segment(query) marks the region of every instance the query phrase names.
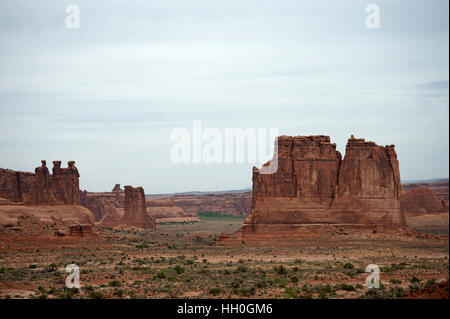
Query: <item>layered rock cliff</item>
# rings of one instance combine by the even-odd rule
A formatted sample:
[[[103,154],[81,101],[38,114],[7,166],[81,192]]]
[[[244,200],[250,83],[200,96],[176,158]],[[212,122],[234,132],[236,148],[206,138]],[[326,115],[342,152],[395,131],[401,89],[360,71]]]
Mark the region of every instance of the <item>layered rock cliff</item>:
[[[68,168],[61,168],[61,161],[53,161],[54,166],[51,175],[46,165],[46,161],[42,159],[41,165],[35,169],[35,173],[22,172],[0,169],[0,198],[5,198],[13,202],[18,203],[22,202],[28,205],[80,205],[79,179],[80,175],[74,161],[68,161]]]
[[[449,208],[449,179],[441,179],[443,180],[425,182],[413,183],[408,183],[402,184],[402,192],[405,193],[413,189],[425,187],[431,190],[434,194],[438,200],[442,202],[447,212]]]
[[[352,136],[348,141],[344,160],[336,149],[336,145],[330,142],[330,136],[319,136],[281,136],[277,138],[278,149],[278,170],[272,174],[262,174],[258,168],[253,168],[253,187],[252,212],[246,220],[243,233],[271,231],[295,230],[295,225],[316,224],[386,225],[390,227],[403,226],[406,220],[400,210],[400,195],[401,189],[399,167],[394,145],[383,147]]]
[[[123,190],[119,191],[107,192],[87,192],[86,190],[80,193],[81,199],[81,205],[87,208],[93,212],[96,221],[100,221],[104,215],[112,213],[117,209],[124,209],[125,199],[125,193]]]
[[[29,193],[35,177],[35,174],[28,172],[23,172],[0,168],[0,198],[3,198],[15,203],[23,202],[25,198]]]
[[[68,162],[68,168],[61,168],[61,161],[55,161],[51,175],[46,165],[46,161],[42,160],[41,165],[35,169],[35,173],[22,172],[0,169],[0,224],[6,225],[24,233],[28,233],[32,230],[34,235],[53,235],[57,236],[70,235],[69,227],[82,225],[86,229],[93,231],[94,219],[92,212],[85,208],[80,206],[79,173],[73,161]],[[55,223],[60,223],[58,227],[54,228]]]
[[[444,201],[438,199],[435,195],[429,188],[425,187],[417,187],[419,188],[412,189],[402,194],[400,199],[402,212],[408,217],[410,216],[414,216],[432,214],[448,213],[448,207]]]
[[[147,211],[144,189],[140,187],[125,186],[124,191],[124,200],[123,209],[111,207],[111,211],[103,215],[97,225],[103,227],[113,227],[121,225],[125,225],[151,229],[156,228],[156,220],[155,215]]]

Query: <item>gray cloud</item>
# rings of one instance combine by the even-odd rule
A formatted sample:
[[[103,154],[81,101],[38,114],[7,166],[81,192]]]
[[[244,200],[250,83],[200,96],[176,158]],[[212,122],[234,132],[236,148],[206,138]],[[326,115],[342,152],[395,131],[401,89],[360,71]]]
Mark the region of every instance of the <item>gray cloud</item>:
[[[448,176],[449,142],[448,75],[448,2],[439,0],[403,2],[380,0],[381,29],[371,30],[364,27],[366,2],[342,1],[235,0],[101,1],[75,1],[81,9],[81,28],[73,31],[65,28],[65,3],[58,1],[0,1],[0,166],[30,171],[43,159],[76,160],[82,175],[81,187],[96,191],[110,189],[114,183],[143,185],[148,193],[177,191],[233,189],[250,186],[252,164],[176,166],[169,161],[170,133],[174,127],[191,127],[194,119],[201,119],[205,127],[278,127],[281,134],[329,134],[343,152],[349,134],[365,137],[380,144],[396,144],[400,160],[402,179],[415,179]]]

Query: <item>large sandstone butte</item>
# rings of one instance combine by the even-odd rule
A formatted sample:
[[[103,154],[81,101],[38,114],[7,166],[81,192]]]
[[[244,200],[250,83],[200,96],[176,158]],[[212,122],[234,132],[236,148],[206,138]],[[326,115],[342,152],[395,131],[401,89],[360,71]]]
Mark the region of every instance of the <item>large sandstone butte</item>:
[[[123,219],[124,224],[132,226],[140,227],[145,228],[156,228],[156,220],[154,215],[147,213],[146,206],[146,202],[144,190],[142,187],[135,188],[131,186],[125,186],[125,209]]]
[[[68,161],[68,168],[61,168],[61,161],[53,161],[54,166],[51,175],[46,165],[46,160],[41,160],[42,165],[35,169],[35,173],[21,172],[10,170],[0,169],[0,225],[4,225],[9,228],[37,234],[48,234],[53,233],[45,230],[53,230],[55,234],[69,233],[67,227],[79,225],[84,225],[86,229],[94,225],[94,215],[87,209],[80,206],[79,173],[74,161]]]
[[[400,199],[402,212],[404,213],[406,217],[413,216],[432,214],[448,213],[448,207],[444,200],[439,200],[433,192],[429,188],[425,187],[418,187],[403,193],[402,194]]]
[[[384,228],[396,228],[405,226],[405,217],[400,208],[400,195],[401,189],[399,167],[394,145],[382,147],[363,139],[350,138],[347,143],[345,158],[336,150],[336,144],[330,143],[330,136],[281,136],[277,138],[278,152],[274,154],[274,159],[278,159],[278,170],[272,174],[261,174],[259,169],[253,167],[253,187],[252,210],[241,231],[244,237],[252,234],[278,236],[301,234],[305,230],[305,226],[330,225],[357,227],[366,226]]]
[[[41,160],[42,165],[35,169],[35,173],[19,172],[10,170],[0,169],[0,198],[4,198],[15,203],[23,203],[29,205],[80,205],[79,179],[79,174],[74,161],[68,161],[68,168],[61,168],[61,161],[53,161],[54,166],[51,175],[46,165],[46,160]]]
[[[103,215],[97,225],[103,227],[113,227],[121,225],[125,225],[152,229],[156,228],[156,218],[151,212],[147,212],[146,201],[143,187],[125,186],[124,193],[125,192],[123,209],[115,208],[110,212]]]

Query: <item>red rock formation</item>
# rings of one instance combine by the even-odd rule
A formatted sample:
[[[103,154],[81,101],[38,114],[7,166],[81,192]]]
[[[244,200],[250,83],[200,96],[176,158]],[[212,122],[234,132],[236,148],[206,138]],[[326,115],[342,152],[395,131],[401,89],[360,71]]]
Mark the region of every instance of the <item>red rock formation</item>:
[[[42,159],[42,166],[35,168],[35,177],[33,182],[29,202],[35,205],[56,205],[56,200],[53,189],[53,182],[49,173],[49,171],[46,165],[46,161]]]
[[[23,202],[25,198],[28,194],[30,192],[35,174],[27,172],[22,172],[5,169],[0,168],[0,198],[5,198],[12,202],[16,203]]]
[[[115,209],[110,212],[103,215],[101,219],[96,224],[97,226],[107,228],[112,228],[123,224],[122,220],[123,216],[123,209]]]
[[[79,175],[78,170],[75,166],[75,161],[68,161],[68,168],[61,168],[61,161],[54,161],[53,174],[53,188],[57,204],[74,205],[80,205]]]
[[[123,192],[123,191],[120,186],[120,184],[115,184],[114,189],[113,187],[112,192]]]
[[[69,234],[70,236],[81,237],[96,237],[95,231],[93,226],[88,224],[86,225],[70,225],[69,228]]]
[[[79,174],[72,160],[68,162],[68,168],[61,168],[61,161],[54,161],[53,175],[49,173],[45,160],[42,160],[42,165],[35,169],[35,173],[19,172],[8,170],[0,169],[0,197],[5,198],[13,202],[18,203],[23,202],[28,205],[80,205]]]
[[[407,217],[412,216],[416,216],[420,215],[431,214],[448,213],[448,207],[446,207],[444,202],[438,199],[430,189],[426,187],[420,187],[408,191],[402,194],[400,198],[401,204],[401,210]]]
[[[99,221],[107,214],[113,213],[115,209],[124,209],[125,195],[124,191],[105,192],[103,193],[92,192],[82,191],[81,194],[81,205],[87,208],[93,212],[96,221]]]
[[[146,201],[144,191],[142,187],[133,188],[132,186],[125,186],[125,210],[123,218],[123,223],[132,226],[140,227],[145,228],[156,228],[156,221],[155,217],[147,212],[146,207]]]
[[[154,215],[147,211],[144,191],[142,187],[133,188],[132,186],[125,186],[124,208],[123,212],[120,208],[115,208],[112,212],[104,214],[97,225],[101,227],[113,227],[121,225],[126,225],[144,228],[156,228],[156,219]]]
[[[381,225],[392,227],[405,225],[404,215],[400,211],[400,198],[401,185],[397,157],[393,145],[384,147],[378,146],[374,143],[351,137],[348,141],[344,161],[336,149],[336,145],[331,143],[329,136],[278,136],[278,170],[272,174],[261,174],[259,169],[253,168],[253,202],[252,212],[246,220],[243,229],[243,235],[255,233],[296,232],[299,226],[313,224]]]
[[[402,192],[406,192],[413,189],[421,187],[426,187],[430,189],[434,193],[438,200],[442,202],[447,212],[449,208],[449,181],[447,178],[446,180],[442,180],[429,182],[409,183],[402,184]]]
[[[1,191],[1,195],[12,199],[12,201],[7,199],[0,199],[0,224],[17,225],[17,229],[27,231],[34,229],[34,233],[38,234],[46,229],[53,229],[52,231],[42,233],[42,235],[54,234],[56,236],[60,236],[68,233],[68,226],[73,225],[87,224],[93,227],[95,219],[92,213],[87,209],[80,206],[79,173],[72,160],[68,164],[68,168],[60,168],[60,162],[56,161],[53,170],[53,174],[50,174],[46,165],[46,161],[42,160],[42,165],[36,168],[34,173],[15,172],[10,170],[0,170]],[[24,219],[19,217],[23,215],[32,216],[26,220],[33,220],[38,221],[38,225],[33,229],[33,222],[23,224]],[[67,228],[67,231],[60,231],[56,228],[52,226],[56,221]]]

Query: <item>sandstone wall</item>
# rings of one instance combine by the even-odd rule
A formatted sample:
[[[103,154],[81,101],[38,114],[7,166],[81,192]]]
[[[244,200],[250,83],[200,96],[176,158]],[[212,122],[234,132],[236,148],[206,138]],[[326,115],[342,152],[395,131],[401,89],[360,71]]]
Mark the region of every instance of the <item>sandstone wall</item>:
[[[264,229],[278,231],[289,228],[285,225],[326,224],[383,225],[393,227],[405,225],[405,219],[400,210],[400,195],[401,189],[399,167],[394,145],[383,147],[352,136],[348,141],[344,160],[336,149],[336,145],[331,143],[329,136],[320,136],[278,136],[278,170],[273,174],[261,174],[259,169],[253,168],[253,188],[252,211],[246,220],[243,232],[264,232]]]
[[[30,192],[35,175],[32,173],[15,171],[7,169],[0,168],[0,198],[4,198],[16,203],[23,202],[25,198],[24,197]]]
[[[430,182],[408,183],[402,184],[402,192],[406,192],[410,190],[422,187],[425,187],[431,190],[437,198],[439,200],[444,204],[447,212],[449,208],[449,181],[447,178],[446,180],[442,180]]]
[[[105,214],[113,213],[115,209],[124,209],[125,197],[125,193],[122,189],[122,191],[106,192],[102,193],[98,192],[89,192],[85,191],[81,192],[80,196],[81,200],[81,205],[87,208],[93,212],[96,221],[100,221]]]
[[[0,197],[5,198],[15,203],[23,202],[28,205],[80,205],[79,179],[79,174],[74,161],[68,161],[68,168],[61,168],[61,161],[54,161],[53,174],[50,174],[45,161],[43,160],[41,165],[35,169],[35,173],[22,172],[0,169]]]
[[[124,208],[122,214],[121,209],[115,208],[112,212],[104,214],[96,225],[103,227],[112,227],[120,225],[125,225],[151,229],[156,227],[156,218],[151,212],[147,212],[146,201],[143,187],[124,186]]]
[[[402,194],[400,199],[401,203],[401,210],[407,217],[412,216],[424,215],[431,214],[448,213],[448,207],[443,200],[439,200],[435,195],[429,188],[425,187],[420,187],[418,188],[412,189]]]

